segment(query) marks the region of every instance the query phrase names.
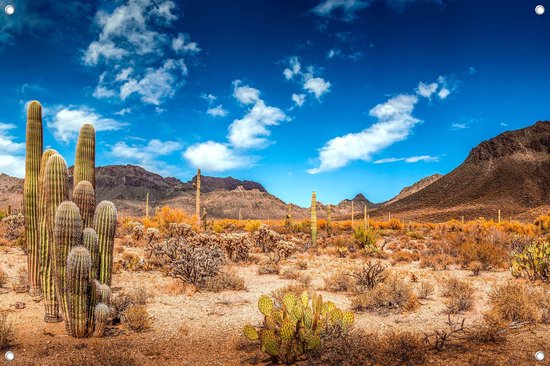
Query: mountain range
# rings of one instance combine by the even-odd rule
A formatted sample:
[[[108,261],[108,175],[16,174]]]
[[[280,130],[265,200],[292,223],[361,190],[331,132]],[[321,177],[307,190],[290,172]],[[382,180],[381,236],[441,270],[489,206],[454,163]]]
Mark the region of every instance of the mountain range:
[[[440,221],[463,216],[467,219],[480,217],[495,218],[499,209],[504,218],[531,219],[534,215],[550,210],[550,121],[540,121],[531,126],[518,130],[505,132],[474,147],[464,162],[446,175],[433,174],[404,189],[394,198],[379,204],[372,203],[361,194],[331,206],[332,216],[334,220],[350,218],[352,201],[357,219],[363,217],[363,208],[367,206],[370,216],[375,218],[398,217],[406,220],[425,221]],[[195,186],[196,176],[187,182],[171,177],[166,178],[134,165],[113,165],[96,168],[97,200],[112,200],[123,215],[144,215],[146,194],[149,193],[149,203],[151,213],[157,207],[165,205],[181,208],[190,213],[195,212]],[[202,203],[211,218],[238,218],[240,214],[243,219],[283,219],[288,211],[288,204],[270,193],[259,183],[230,177],[221,178],[201,175]],[[15,209],[21,206],[23,180],[0,173],[0,208],[10,205]],[[309,218],[309,209],[292,204],[291,213],[294,218]],[[325,204],[318,202],[318,217],[325,217],[327,210]],[[72,167],[68,171],[72,179]]]

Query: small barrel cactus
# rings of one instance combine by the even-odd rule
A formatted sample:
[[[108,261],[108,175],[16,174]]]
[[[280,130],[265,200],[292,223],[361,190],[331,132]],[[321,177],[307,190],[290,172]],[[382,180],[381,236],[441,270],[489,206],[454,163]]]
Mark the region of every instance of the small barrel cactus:
[[[94,330],[93,334],[97,337],[102,337],[110,314],[109,307],[104,303],[99,303],[95,306],[94,317]]]
[[[96,202],[94,189],[91,183],[87,181],[83,180],[78,183],[75,188],[73,194],[73,200],[79,208],[83,223],[83,228],[91,228],[93,225],[93,220],[96,206]]]
[[[114,240],[116,228],[117,214],[116,209],[113,203],[109,201],[103,201],[97,206],[94,218],[94,227],[98,235],[99,256],[98,259],[98,274],[97,279],[102,283],[104,283],[110,286],[111,282],[111,278],[113,261]]]
[[[66,286],[65,293],[67,304],[66,327],[70,335],[76,338],[83,338],[87,336],[88,332],[88,320],[89,298],[88,293],[90,280],[89,279],[91,264],[91,259],[90,254],[86,248],[80,246],[72,248],[67,260],[66,277]]]

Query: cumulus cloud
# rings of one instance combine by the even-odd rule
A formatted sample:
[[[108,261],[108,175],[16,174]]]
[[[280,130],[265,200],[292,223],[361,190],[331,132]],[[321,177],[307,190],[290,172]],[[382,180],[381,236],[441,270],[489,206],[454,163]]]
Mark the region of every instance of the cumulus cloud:
[[[163,162],[157,159],[160,157],[171,155],[182,148],[182,146],[179,142],[173,141],[162,141],[158,139],[152,139],[146,144],[135,144],[129,145],[124,141],[120,141],[111,147],[110,155],[116,158],[119,158],[126,163],[129,162],[134,162],[148,170],[165,176],[174,174],[178,169]]]
[[[431,99],[433,95],[437,95],[438,98],[442,100],[446,99],[450,94],[456,90],[457,84],[452,75],[450,76],[439,76],[436,82],[428,83],[420,82],[416,90],[417,94],[421,96],[426,98]]]
[[[75,139],[82,125],[86,123],[92,124],[97,132],[118,130],[128,124],[113,119],[104,117],[96,112],[92,109],[85,106],[78,107],[68,106],[70,107],[61,106],[57,106],[52,109],[54,116],[48,118],[47,126],[54,130],[54,137],[59,141],[67,143]]]
[[[403,161],[407,163],[428,162],[438,162],[440,157],[436,157],[428,155],[421,155],[419,156],[415,156],[404,158],[386,158],[377,160],[372,163],[378,164],[389,163]]]
[[[304,104],[306,96],[305,94],[297,94],[293,93],[291,98],[295,103],[298,107],[300,107]]]
[[[23,178],[25,174],[25,159],[24,154],[25,148],[25,144],[16,142],[14,137],[9,132],[9,131],[17,128],[14,124],[0,122],[0,172],[20,178]]]
[[[118,98],[123,101],[135,94],[145,103],[158,106],[171,97],[184,85],[188,71],[185,59],[200,52],[200,48],[196,42],[192,42],[189,35],[182,33],[172,34],[167,32],[178,18],[176,4],[170,0],[127,0],[109,12],[101,10],[96,13],[95,20],[99,30],[98,38],[91,42],[83,53],[82,60],[85,65],[102,70],[98,83],[93,94],[97,98]]]
[[[219,106],[208,108],[206,113],[211,116],[216,117],[223,117],[227,116],[228,112],[227,110],[222,107],[224,106],[220,104]]]
[[[420,82],[417,89],[417,93],[421,96],[427,98],[431,98],[432,95],[436,92],[438,88],[438,84],[437,83],[433,83],[427,84],[423,82]]]
[[[298,82],[302,85],[303,90],[305,90],[309,93],[314,95],[318,101],[321,97],[321,96],[330,91],[331,83],[328,81],[316,75],[318,71],[312,66],[308,66],[303,68],[297,56],[293,56],[288,59],[288,67],[284,69],[283,74],[287,80],[294,80]],[[299,106],[303,105],[305,101],[305,94],[292,94],[292,100]]]
[[[295,56],[294,56],[289,59],[289,67],[285,68],[283,72],[284,76],[288,80],[292,79],[295,76],[300,74],[301,70],[301,65],[297,57]]]
[[[331,84],[331,83],[319,77],[314,77],[316,78],[311,78],[306,81],[303,86],[303,88],[309,92],[314,94],[318,100],[321,96],[329,91]]]
[[[260,92],[259,90],[246,85],[243,86],[241,80],[236,80],[233,82],[234,90],[233,96],[241,103],[245,105],[253,104],[260,100]]]
[[[208,171],[218,172],[241,168],[249,167],[253,163],[255,159],[250,157],[238,154],[228,145],[212,141],[208,141],[203,143],[199,143],[191,146],[183,153],[183,157],[193,166]]]

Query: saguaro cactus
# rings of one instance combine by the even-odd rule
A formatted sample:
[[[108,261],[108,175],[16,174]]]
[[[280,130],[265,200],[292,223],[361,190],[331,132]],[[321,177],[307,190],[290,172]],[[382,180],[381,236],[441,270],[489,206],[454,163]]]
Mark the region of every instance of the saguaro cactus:
[[[23,195],[24,205],[25,228],[28,270],[28,277],[30,288],[30,296],[41,296],[39,263],[40,257],[38,241],[39,225],[39,187],[38,183],[43,145],[42,114],[40,102],[33,101],[29,104],[27,112],[26,135],[26,151],[25,170],[24,191]]]
[[[97,278],[98,266],[99,249],[98,244],[98,236],[93,228],[88,227],[83,230],[82,241],[82,246],[88,250],[90,254],[91,260],[90,280],[93,280]]]
[[[83,228],[89,228],[93,226],[93,219],[95,211],[96,205],[96,201],[94,189],[91,183],[82,179],[76,186],[73,193],[73,200],[78,207],[82,218]]]
[[[68,175],[67,167],[64,159],[53,150],[45,150],[42,161],[46,160],[43,178],[43,199],[44,209],[41,218],[41,233],[40,237],[41,245],[41,284],[44,298],[45,314],[45,322],[56,322],[60,321],[59,314],[59,307],[55,277],[54,236],[54,219],[58,206],[69,198]]]
[[[67,278],[66,273],[67,259],[72,248],[80,245],[82,238],[82,222],[78,207],[72,201],[63,201],[58,208],[55,217],[54,242],[53,249],[55,280],[58,294],[62,310],[66,321],[68,316],[67,297],[66,284],[67,286]]]
[[[146,198],[145,215],[148,219],[149,217],[149,192],[147,192],[146,194]]]
[[[73,182],[74,190],[76,188],[79,182],[84,180],[89,182],[95,190],[95,131],[93,126],[89,124],[84,124],[80,130],[77,143],[75,160]]]
[[[355,217],[354,210],[354,202],[352,199],[351,204],[351,225],[353,229],[354,226],[354,215]]]
[[[78,338],[85,338],[88,334],[88,328],[89,290],[89,277],[91,265],[91,261],[90,254],[86,248],[79,246],[71,249],[67,261],[66,276],[67,286],[65,291],[66,293],[68,313],[66,319],[66,325],[69,335]]]
[[[94,219],[94,227],[98,236],[98,274],[97,278],[101,282],[111,286],[111,276],[113,261],[113,257],[114,239],[116,227],[117,214],[116,209],[113,203],[109,201],[103,201],[97,206]]]
[[[311,241],[312,247],[316,247],[317,237],[317,225],[316,204],[316,195],[315,191],[312,192],[311,203]]]
[[[331,210],[332,206],[333,205],[329,204],[327,206],[327,226],[326,224],[327,230],[327,235],[330,237],[332,233],[332,229],[331,214]]]
[[[201,220],[200,205],[201,185],[201,170],[199,169],[198,168],[197,173],[195,186],[196,188],[196,206],[197,226],[200,227],[201,225]]]

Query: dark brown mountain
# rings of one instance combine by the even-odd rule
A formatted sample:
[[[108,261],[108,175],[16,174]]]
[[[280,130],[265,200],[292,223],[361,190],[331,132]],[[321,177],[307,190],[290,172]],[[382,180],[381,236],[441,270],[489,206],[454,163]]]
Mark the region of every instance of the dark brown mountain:
[[[481,143],[472,150],[464,162],[451,172],[425,187],[405,197],[385,205],[376,211],[380,215],[386,215],[388,211],[404,218],[420,220],[437,220],[457,218],[463,215],[468,219],[480,217],[493,218],[497,215],[497,210],[501,210],[504,217],[515,216],[531,209],[550,204],[550,121],[541,121],[529,127],[513,131],[509,131]]]
[[[391,199],[384,203],[389,204],[395,202],[408,196],[426,187],[434,182],[444,175],[438,174],[434,174],[424,178],[413,184],[402,189],[398,195]]]

